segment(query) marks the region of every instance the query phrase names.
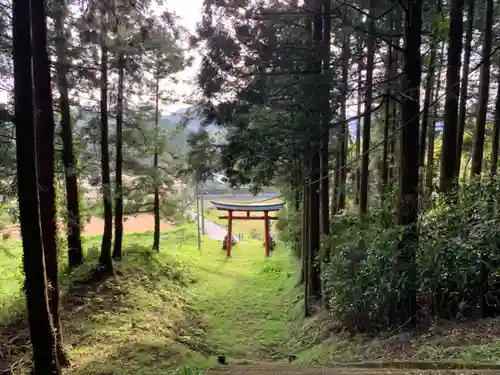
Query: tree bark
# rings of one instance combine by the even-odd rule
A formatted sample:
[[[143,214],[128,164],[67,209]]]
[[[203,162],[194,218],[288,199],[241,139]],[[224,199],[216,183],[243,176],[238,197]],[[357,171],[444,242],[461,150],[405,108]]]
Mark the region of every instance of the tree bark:
[[[301,228],[301,280],[305,286],[305,301],[309,301],[308,292],[307,269],[307,259],[309,239],[308,223],[309,207],[309,196],[308,187],[307,185],[303,188],[302,197],[302,212],[301,219],[302,217]],[[305,303],[305,316],[308,316],[309,307],[308,303]]]
[[[338,210],[339,202],[340,180],[340,150],[338,150],[335,153],[333,166],[334,170],[332,174],[332,182],[331,202],[331,206],[330,208],[332,217],[337,214]]]
[[[319,208],[321,235],[328,235],[330,222],[329,199],[329,132],[331,116],[330,109],[330,89],[331,85],[330,78],[330,43],[331,35],[330,5],[329,1],[315,0],[314,19],[314,39],[317,50],[314,63],[316,76],[322,88],[318,102],[319,109],[318,113],[321,114],[319,134],[319,153],[320,179],[319,183],[320,191],[320,206]]]
[[[76,163],[73,148],[73,141],[72,122],[70,110],[69,93],[69,86],[67,77],[69,64],[67,56],[68,51],[67,42],[67,36],[64,30],[64,23],[67,16],[67,4],[63,1],[56,9],[55,21],[56,41],[55,46],[57,58],[56,70],[57,76],[57,84],[60,97],[59,101],[61,117],[61,135],[63,150],[62,156],[64,168],[66,190],[67,222],[68,262],[70,269],[76,268],[82,264],[84,260],[81,242],[80,214]]]
[[[115,238],[113,250],[113,259],[118,260],[122,258],[123,221],[123,188],[122,177],[123,155],[123,102],[124,90],[125,68],[125,57],[122,51],[120,52],[118,58],[118,87],[117,104],[116,127],[116,159],[115,182]]]
[[[494,128],[492,142],[491,159],[490,172],[490,176],[496,175],[498,166],[498,153],[499,149],[500,129],[500,64],[498,70],[497,85],[497,91],[495,103]]]
[[[398,176],[398,161],[399,161],[397,157],[399,144],[397,141],[399,137],[398,121],[400,112],[400,105],[396,98],[390,98],[391,106],[391,129],[392,135],[390,138],[390,145],[391,164],[389,170],[389,181],[395,181]],[[402,92],[401,85],[401,77],[399,74],[399,68],[401,65],[400,56],[403,54],[397,49],[400,45],[400,41],[399,38],[394,38],[393,43],[394,47],[392,53],[393,61],[391,65],[392,69],[391,74],[393,85],[395,85],[393,91],[397,93]],[[393,28],[397,36],[403,33],[403,29],[402,25],[403,21],[402,16],[402,10],[397,6],[394,12]]]
[[[390,97],[391,91],[391,82],[395,79],[391,75],[393,68],[392,69],[393,57],[393,49],[389,43],[387,46],[387,57],[386,74],[389,81],[386,88],[386,96],[384,108],[384,117],[383,140],[383,150],[381,174],[381,201],[383,202],[389,180],[389,152],[390,144],[389,135],[391,130],[391,103]],[[392,12],[388,19],[387,30],[390,34],[393,30],[393,19]]]
[[[46,25],[45,4],[43,0],[32,0],[31,5],[31,18],[33,50],[33,73],[35,100],[36,125],[36,147],[37,153],[40,217],[45,263],[45,267],[48,283],[48,296],[49,306],[55,332],[56,346],[59,364],[67,366],[69,362],[62,347],[62,340],[59,305],[58,263],[56,238],[57,234],[56,221],[56,202],[54,182],[54,146],[55,124],[53,114],[53,109],[49,57],[47,51],[47,32]]]
[[[403,122],[402,131],[400,204],[399,211],[399,224],[405,226],[405,229],[401,243],[400,263],[405,272],[406,284],[400,298],[400,310],[402,323],[415,324],[417,308],[416,303],[417,286],[415,261],[418,244],[417,224],[418,216],[418,143],[414,140],[418,139],[419,129],[419,106],[421,75],[421,68],[420,55],[422,24],[422,0],[408,0],[407,5],[405,34],[404,63],[403,69],[404,79],[404,94],[402,98]]]
[[[101,129],[101,161],[102,183],[104,211],[104,228],[101,248],[101,252],[99,260],[100,266],[105,273],[112,273],[113,271],[111,248],[113,223],[112,222],[112,205],[110,179],[109,154],[108,125],[108,51],[105,38],[106,34],[106,7],[102,4],[101,25],[101,78],[100,85],[101,97],[100,101]]]
[[[358,42],[358,47],[359,58],[358,75],[357,110],[356,133],[356,141],[355,145],[356,165],[356,183],[355,204],[359,205],[361,175],[360,162],[359,162],[361,155],[361,132],[362,128],[361,123],[361,104],[363,100],[362,89],[362,73],[364,69],[364,54],[362,50],[362,42]]]
[[[476,125],[473,141],[473,148],[471,164],[471,179],[480,176],[482,170],[483,154],[485,134],[486,120],[488,108],[490,77],[491,51],[492,47],[492,33],[494,6],[493,0],[486,0],[484,18],[485,22],[484,27],[484,37],[482,51],[482,64],[480,69],[479,88],[479,98],[477,110]],[[480,283],[481,293],[480,306],[483,317],[488,317],[493,311],[493,306],[488,305],[487,296],[489,289],[489,275],[491,266],[488,251],[481,249],[481,256]]]
[[[340,134],[339,145],[339,149],[340,161],[339,166],[340,170],[339,177],[339,185],[338,210],[344,210],[346,205],[346,196],[345,192],[347,173],[346,169],[348,148],[348,138],[347,110],[348,80],[350,52],[350,35],[345,35],[343,39],[342,50],[342,94],[340,108],[340,120],[342,123],[342,130]],[[329,2],[330,0],[325,1]]]
[[[25,282],[24,287],[27,300],[28,319],[31,343],[33,348],[34,374],[40,375],[51,374],[60,374],[56,348],[56,338],[48,304],[48,281],[46,275],[44,250],[40,218],[40,203],[38,194],[37,161],[33,98],[32,55],[32,45],[30,24],[30,1],[24,0],[14,0],[12,13],[13,29],[14,89],[16,144],[18,193],[21,231],[23,247],[23,265],[25,276]],[[45,21],[44,13],[37,15]],[[36,10],[38,4],[33,4]],[[40,53],[38,46],[36,54]]]
[[[464,4],[464,0],[453,0],[451,7],[447,66],[446,83],[445,114],[443,130],[443,137],[441,157],[440,182],[440,190],[443,192],[450,192],[453,188],[457,178],[456,170],[457,126],[457,119],[459,96],[460,75],[462,40],[462,9]]]
[[[441,49],[439,57],[439,65],[440,67],[437,74],[437,82],[434,95],[434,100],[433,119],[429,128],[428,143],[427,158],[426,179],[427,197],[429,198],[433,191],[434,165],[434,154],[435,132],[435,127],[437,120],[438,111],[439,105],[439,98],[441,86],[441,73],[443,64],[444,54],[444,44],[443,42]]]
[[[462,78],[460,90],[460,96],[458,118],[456,164],[457,162],[456,173],[457,177],[460,177],[461,160],[466,117],[468,93],[468,88],[470,65],[470,59],[472,50],[471,46],[472,42],[474,27],[474,6],[475,0],[467,0],[468,2],[467,24],[466,37],[464,49],[464,61],[462,67]]]
[[[484,17],[485,21],[484,30],[484,38],[482,50],[482,64],[480,68],[478,109],[476,119],[476,127],[473,139],[473,146],[471,166],[471,178],[480,175],[482,170],[483,155],[486,121],[488,106],[490,79],[491,50],[492,46],[492,33],[493,15],[494,9],[493,0],[486,0],[485,12]]]
[[[373,70],[375,45],[374,41],[375,21],[371,17],[368,22],[367,51],[367,74],[366,83],[365,106],[365,113],[363,121],[362,159],[360,193],[360,213],[362,217],[368,212],[368,194],[369,172],[369,157],[370,143],[371,121],[371,111],[373,96]],[[369,5],[370,14],[373,14],[374,5],[374,0],[370,0]]]
[[[321,292],[320,269],[319,263],[316,258],[320,250],[320,234],[319,230],[320,222],[320,182],[319,184],[320,171],[319,164],[320,160],[319,147],[315,146],[312,151],[310,175],[309,202],[309,208],[308,227],[309,233],[308,238],[309,242],[308,247],[308,272],[310,287],[311,299],[313,299],[317,302],[321,301]]]
[[[154,161],[153,159],[155,175],[154,188],[154,235],[153,250],[159,251],[160,235],[160,207],[159,190],[157,178],[158,172],[158,147],[159,121],[159,75],[158,73],[156,78],[155,95],[155,140]]]
[[[322,135],[321,128],[317,129],[317,123],[321,124],[322,116],[322,98],[324,90],[312,94],[317,96],[316,101],[312,104],[318,117],[314,116],[311,121],[312,133],[310,181],[309,229],[310,233],[309,238],[309,250],[310,254],[309,263],[309,272],[311,292],[311,297],[317,302],[321,301],[320,263],[317,257],[320,250],[320,230],[325,231],[322,212],[323,206],[321,190],[322,184],[322,173],[321,168],[322,152],[321,148],[322,144],[321,137]],[[322,23],[322,5],[321,0],[314,0],[313,38],[315,49],[314,55],[312,57],[312,65],[318,79],[321,79],[322,63],[322,49],[321,42],[323,34]],[[328,220],[330,215],[326,215]]]
[[[428,129],[428,124],[431,100],[434,86],[434,81],[436,62],[437,48],[438,26],[436,23],[434,26],[435,31],[432,37],[430,57],[428,67],[428,71],[426,79],[426,84],[424,98],[422,118],[422,122],[420,130],[419,153],[419,166],[422,167],[424,166],[426,148],[426,144]]]

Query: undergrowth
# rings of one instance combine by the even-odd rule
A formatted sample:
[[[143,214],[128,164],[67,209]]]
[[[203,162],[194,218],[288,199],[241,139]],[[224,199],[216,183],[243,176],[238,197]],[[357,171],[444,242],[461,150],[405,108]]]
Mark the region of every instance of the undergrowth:
[[[157,255],[143,244],[150,242],[151,233],[125,235],[124,260],[115,263],[116,276],[101,282],[89,282],[89,277],[97,262],[100,237],[89,237],[85,239],[86,263],[70,274],[63,273],[61,279],[62,304],[61,308],[63,333],[66,348],[73,366],[65,371],[71,374],[152,374],[171,374],[175,368],[182,368],[175,373],[188,374],[182,366],[189,362],[192,375],[205,363],[211,350],[203,344],[205,332],[204,326],[200,318],[193,310],[184,293],[185,289],[196,282],[196,278],[187,265],[174,258],[169,252],[175,248],[192,246],[192,229],[181,228],[162,236],[168,236],[170,249]],[[3,310],[3,323],[0,328],[0,353],[1,359],[0,372],[7,371],[13,374],[24,374],[28,369],[30,353],[26,321],[22,313],[24,308],[22,302],[18,312]],[[21,291],[12,292],[19,286],[17,278],[10,290],[2,289],[5,294],[10,293],[17,298]],[[13,253],[12,263],[20,258]],[[9,301],[4,299],[6,306]]]
[[[497,362],[500,358],[500,322],[496,319],[458,325],[454,324],[439,325],[418,335],[410,334],[381,335],[375,338],[361,335],[351,336],[338,330],[337,320],[328,311],[306,320],[302,316],[303,306],[301,286],[297,286],[298,264],[282,244],[266,260],[261,241],[240,244],[234,248],[231,259],[227,259],[218,242],[203,238],[202,248],[198,251],[195,225],[189,225],[161,235],[161,253],[153,253],[145,244],[151,243],[152,233],[126,234],[124,260],[116,263],[116,276],[103,282],[89,283],[88,276],[97,261],[100,236],[85,238],[87,262],[71,274],[62,273],[62,323],[64,340],[72,365],[64,373],[77,375],[134,374],[169,374],[200,375],[204,369],[214,366],[218,355],[224,355],[230,364],[247,363],[287,362],[290,355],[297,356],[296,363],[330,365],[336,362],[395,360],[418,361],[424,360],[437,361],[449,360]],[[12,370],[15,375],[27,373],[30,350],[26,323],[21,308],[18,314],[11,315],[9,324],[0,324],[0,370]],[[14,261],[10,259],[11,267],[15,270]]]
[[[433,326],[438,319],[459,320],[468,320],[495,315],[498,311],[500,292],[500,212],[498,208],[498,195],[500,183],[494,179],[480,183],[473,182],[461,188],[454,197],[435,196],[432,201],[422,203],[418,225],[418,248],[414,265],[402,261],[404,228],[395,224],[393,202],[398,201],[395,196],[386,198],[387,205],[372,207],[369,216],[360,219],[358,214],[342,213],[333,219],[329,238],[324,241],[323,254],[329,253],[329,262],[323,266],[323,279],[329,311],[335,320],[351,333],[367,332],[373,334],[389,330],[405,329],[406,322],[399,320],[397,311],[412,283],[416,283],[418,312],[416,317],[421,327]],[[288,220],[288,241],[293,244],[298,242],[298,221],[296,216],[291,215]],[[416,279],[409,279],[410,267],[415,267]]]

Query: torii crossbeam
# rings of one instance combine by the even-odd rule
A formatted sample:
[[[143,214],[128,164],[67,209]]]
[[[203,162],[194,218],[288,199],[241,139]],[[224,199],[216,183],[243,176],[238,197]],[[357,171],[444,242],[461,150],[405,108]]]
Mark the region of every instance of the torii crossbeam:
[[[227,257],[230,257],[232,244],[232,220],[264,220],[265,226],[265,250],[267,258],[270,254],[270,231],[269,224],[270,220],[277,220],[276,217],[269,216],[269,212],[278,211],[283,207],[284,202],[270,204],[254,203],[242,204],[244,203],[225,203],[212,201],[212,203],[217,210],[229,212],[227,216],[220,216],[219,219],[228,219],[228,232],[226,240],[226,253]],[[233,212],[246,212],[246,216],[233,216]],[[264,216],[251,216],[250,212],[262,212]]]

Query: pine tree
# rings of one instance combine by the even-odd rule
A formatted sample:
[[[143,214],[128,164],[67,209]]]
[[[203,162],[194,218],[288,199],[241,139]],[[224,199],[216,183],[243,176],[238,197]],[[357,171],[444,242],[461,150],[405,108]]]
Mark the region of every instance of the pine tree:
[[[33,85],[32,71],[30,1],[16,0],[13,3],[13,41],[14,75],[15,124],[17,139],[16,145],[17,165],[17,176],[21,231],[23,242],[23,265],[25,276],[25,282],[24,286],[27,299],[28,321],[30,329],[30,336],[33,349],[34,369],[34,374],[61,374],[56,353],[56,339],[53,328],[48,303],[48,283],[45,269],[44,248],[40,220],[40,205],[38,192],[37,163],[35,136]]]
[[[38,173],[40,216],[46,273],[48,282],[48,294],[49,306],[55,332],[56,345],[59,364],[67,366],[69,362],[62,348],[62,339],[59,309],[59,291],[57,246],[56,241],[57,231],[56,227],[54,173],[54,137],[55,125],[53,113],[50,70],[50,66],[47,48],[47,31],[44,0],[31,1],[31,19],[33,51],[33,75],[35,99],[36,127],[36,142]]]
[[[81,223],[80,210],[78,198],[78,176],[73,144],[73,134],[72,121],[70,109],[69,87],[67,75],[69,70],[68,51],[68,42],[69,37],[68,33],[65,29],[65,24],[68,13],[68,6],[64,0],[59,3],[53,5],[55,33],[55,48],[57,60],[56,66],[57,80],[57,85],[59,93],[59,108],[61,115],[60,126],[61,124],[61,134],[63,149],[63,157],[64,173],[66,188],[67,222],[68,262],[70,268],[75,268],[83,263],[83,254],[81,240]]]
[[[103,194],[104,214],[104,230],[102,238],[101,252],[99,260],[100,267],[107,273],[112,273],[113,269],[111,249],[112,235],[112,205],[109,158],[108,119],[108,56],[106,14],[107,16],[107,5],[105,1],[101,4],[100,25],[100,45],[101,51],[100,74],[100,117],[101,137],[100,141],[101,151],[101,169],[102,177],[101,181]]]

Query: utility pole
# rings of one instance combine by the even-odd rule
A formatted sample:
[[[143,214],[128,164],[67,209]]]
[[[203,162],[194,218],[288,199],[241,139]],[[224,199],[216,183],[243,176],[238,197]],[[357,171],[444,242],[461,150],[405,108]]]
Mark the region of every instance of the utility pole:
[[[201,243],[200,224],[200,219],[199,212],[200,214],[199,199],[199,193],[198,188],[199,190],[198,182],[196,182],[195,194],[196,196],[196,212],[197,230],[198,250],[202,249],[201,248]]]
[[[204,193],[203,195],[204,184],[202,183],[200,192],[200,196],[201,214],[201,231],[204,236],[205,234],[205,228],[204,209]]]

